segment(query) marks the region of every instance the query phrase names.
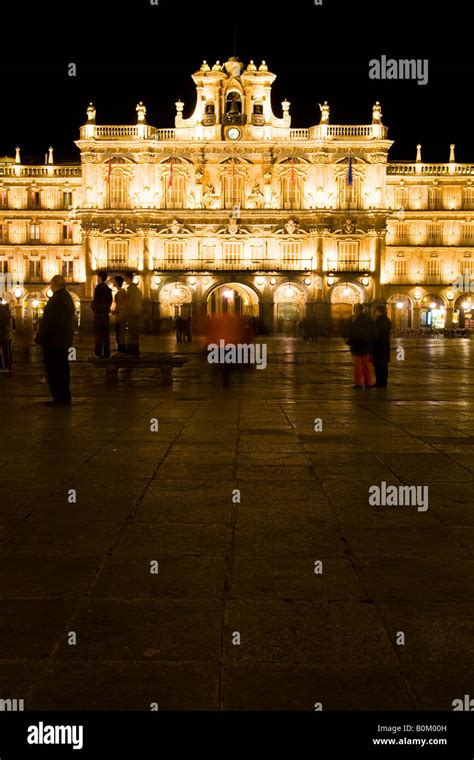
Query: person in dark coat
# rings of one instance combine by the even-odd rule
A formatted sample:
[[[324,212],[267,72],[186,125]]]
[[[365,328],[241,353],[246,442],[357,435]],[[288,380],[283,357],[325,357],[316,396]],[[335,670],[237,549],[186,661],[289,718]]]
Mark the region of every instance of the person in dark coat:
[[[108,358],[110,355],[110,312],[113,299],[112,292],[106,283],[108,275],[105,271],[98,272],[98,283],[94,292],[94,297],[91,306],[94,314],[95,352],[95,356],[102,358]]]
[[[354,388],[361,388],[365,385],[366,388],[370,388],[374,385],[370,357],[372,349],[372,345],[375,339],[375,326],[373,321],[369,315],[365,312],[362,304],[356,304],[354,311],[354,317],[349,329],[348,336],[348,343],[353,356],[354,366]]]
[[[35,342],[43,348],[44,360],[46,375],[53,400],[44,403],[48,406],[65,405],[71,405],[69,355],[69,350],[73,343],[75,320],[75,309],[73,300],[66,288],[66,283],[64,277],[57,274],[51,281],[50,286],[53,293],[45,307]]]
[[[376,380],[375,387],[387,387],[388,381],[388,364],[390,361],[390,345],[391,321],[387,315],[386,308],[383,304],[376,307],[376,317],[375,321],[376,337],[373,345],[372,354],[372,358]]]

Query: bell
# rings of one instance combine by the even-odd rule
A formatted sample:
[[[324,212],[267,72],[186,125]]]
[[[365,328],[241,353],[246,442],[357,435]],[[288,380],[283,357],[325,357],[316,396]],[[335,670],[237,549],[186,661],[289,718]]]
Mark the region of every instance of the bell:
[[[230,108],[228,112],[229,115],[240,115],[240,111],[238,107],[238,104],[236,100],[232,100]]]

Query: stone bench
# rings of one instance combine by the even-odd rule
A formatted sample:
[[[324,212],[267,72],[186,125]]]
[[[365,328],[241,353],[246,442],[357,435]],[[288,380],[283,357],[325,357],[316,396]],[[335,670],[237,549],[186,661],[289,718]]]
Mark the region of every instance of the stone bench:
[[[131,368],[157,368],[160,370],[162,383],[166,386],[172,384],[172,372],[173,368],[182,366],[189,360],[181,356],[170,354],[143,354],[139,357],[127,356],[114,356],[107,358],[91,357],[87,360],[95,367],[100,368],[105,368],[106,377],[106,381],[114,383],[118,382],[118,370],[121,368],[133,369]]]

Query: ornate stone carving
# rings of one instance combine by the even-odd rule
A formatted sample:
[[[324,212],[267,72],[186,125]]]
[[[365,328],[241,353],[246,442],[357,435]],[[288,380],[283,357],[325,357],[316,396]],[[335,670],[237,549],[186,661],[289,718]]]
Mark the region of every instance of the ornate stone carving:
[[[234,234],[238,233],[239,229],[239,223],[237,222],[235,218],[230,217],[229,222],[227,226],[228,231],[230,234]]]
[[[112,226],[113,232],[119,234],[124,232],[125,227],[124,223],[121,219],[117,218],[113,222]]]
[[[179,233],[182,229],[182,224],[176,219],[175,219],[170,223],[169,222],[168,227],[171,233],[175,234]]]
[[[259,183],[256,183],[252,190],[251,194],[248,197],[247,204],[249,208],[262,208],[264,201],[264,196],[260,189]]]

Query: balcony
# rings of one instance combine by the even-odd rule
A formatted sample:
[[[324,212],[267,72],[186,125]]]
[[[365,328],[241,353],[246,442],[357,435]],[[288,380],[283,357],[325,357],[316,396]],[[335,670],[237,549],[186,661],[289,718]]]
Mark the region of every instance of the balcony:
[[[160,271],[239,271],[243,272],[282,271],[286,272],[295,271],[311,271],[312,267],[312,258],[295,260],[281,259],[241,259],[237,260],[233,259],[222,259],[218,260],[208,259],[188,259],[180,260],[160,259],[153,259],[153,269]]]
[[[360,273],[369,272],[371,269],[371,260],[358,259],[360,260],[348,261],[343,261],[331,260],[327,262],[327,271],[342,273]]]

